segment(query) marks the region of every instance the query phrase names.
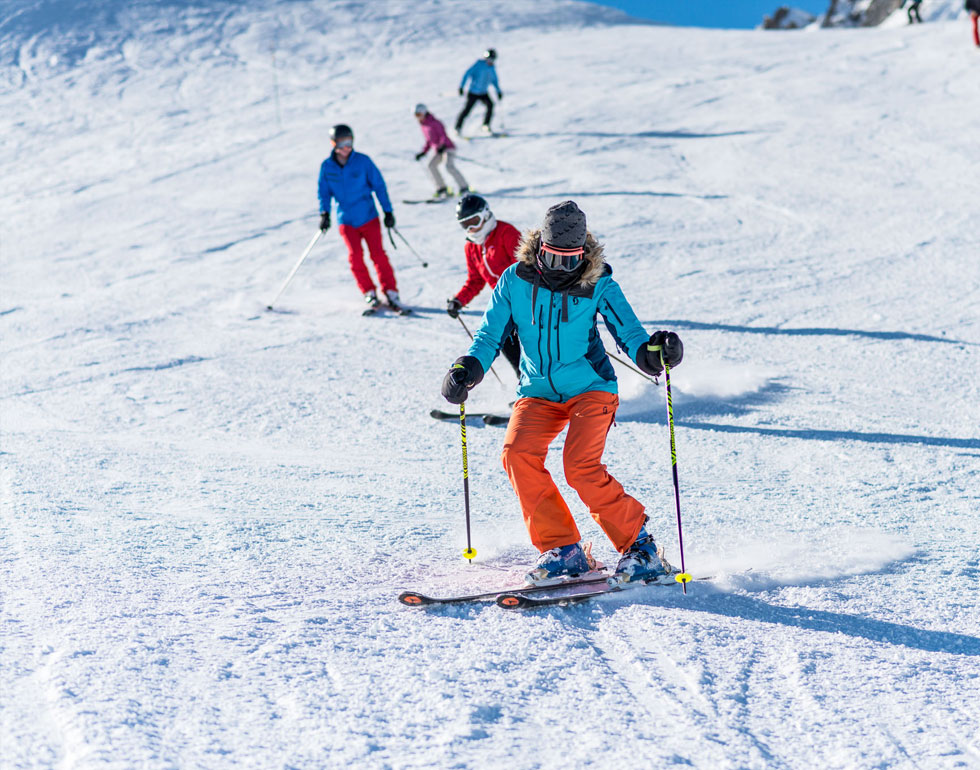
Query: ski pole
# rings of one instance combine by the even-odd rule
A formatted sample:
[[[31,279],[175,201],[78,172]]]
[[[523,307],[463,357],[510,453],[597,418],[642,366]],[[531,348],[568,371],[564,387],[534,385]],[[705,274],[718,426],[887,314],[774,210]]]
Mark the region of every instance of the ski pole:
[[[466,332],[472,340],[474,339],[473,335],[468,328],[462,318],[457,315],[457,319],[461,324]],[[490,369],[493,374],[498,381],[498,383],[504,386],[504,384],[499,376],[493,368],[492,364]]]
[[[476,550],[472,548],[471,539],[470,514],[468,468],[467,444],[465,414],[465,407],[464,403],[460,403],[460,417],[463,471],[463,481],[467,546],[463,552],[464,558],[468,559],[471,564],[476,555]]]
[[[285,281],[273,300],[267,306],[267,310],[272,310],[275,303],[282,294],[293,278],[300,266],[305,260],[313,248],[325,231],[319,228],[288,275]]]
[[[607,351],[608,356],[622,365],[627,368],[638,374],[642,377],[656,384],[658,384],[656,377],[651,377],[626,361]]]
[[[670,439],[672,469],[678,534],[681,563],[681,572],[675,576],[675,580],[681,584],[686,595],[686,585],[692,578],[685,568],[678,478],[671,389],[670,383],[669,366],[664,357],[663,347],[660,347],[660,357],[664,369],[666,396],[667,411]]]
[[[396,227],[391,227],[389,230],[389,237],[392,231],[401,239],[413,254],[421,263],[423,267],[427,267],[428,263],[419,255],[407,240]],[[394,241],[392,238],[392,242],[394,246]]]
[[[461,156],[457,154],[455,159],[470,163],[502,173],[510,173],[510,170],[494,165],[485,163],[465,156]]]

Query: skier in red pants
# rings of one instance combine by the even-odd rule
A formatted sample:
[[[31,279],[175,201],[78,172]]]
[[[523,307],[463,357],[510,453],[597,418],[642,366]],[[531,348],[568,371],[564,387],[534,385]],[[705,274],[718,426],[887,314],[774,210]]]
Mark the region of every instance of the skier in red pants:
[[[969,11],[972,23],[972,28],[973,38],[976,46],[980,48],[980,30],[978,30],[978,19],[980,19],[980,0],[966,0],[965,6],[967,11]]]
[[[407,312],[400,302],[394,273],[383,247],[382,231],[372,195],[376,196],[384,212],[384,226],[390,228],[395,227],[395,219],[383,177],[369,156],[353,151],[353,133],[349,126],[339,123],[331,129],[330,136],[334,149],[321,166],[318,189],[321,215],[320,229],[325,232],[330,226],[330,212],[332,201],[336,198],[340,234],[348,249],[351,270],[368,307],[363,314],[374,314],[381,306],[376,289],[365,265],[361,241],[365,241],[383,293],[389,307],[398,312]]]

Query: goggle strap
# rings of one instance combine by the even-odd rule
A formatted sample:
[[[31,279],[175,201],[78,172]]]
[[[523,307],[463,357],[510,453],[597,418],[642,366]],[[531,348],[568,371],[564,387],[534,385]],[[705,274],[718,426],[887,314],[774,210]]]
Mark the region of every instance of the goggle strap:
[[[584,247],[580,247],[568,249],[564,249],[556,247],[543,243],[542,242],[540,250],[549,252],[561,256],[584,256]]]

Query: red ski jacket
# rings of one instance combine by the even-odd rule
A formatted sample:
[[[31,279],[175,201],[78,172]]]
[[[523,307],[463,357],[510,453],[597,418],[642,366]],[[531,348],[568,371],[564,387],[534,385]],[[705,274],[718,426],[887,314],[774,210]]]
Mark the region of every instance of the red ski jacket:
[[[521,238],[519,231],[512,225],[504,221],[498,221],[494,230],[490,232],[482,245],[469,241],[465,243],[465,252],[468,274],[466,281],[455,297],[464,307],[477,296],[487,283],[494,288],[502,272],[515,262],[515,254]]]

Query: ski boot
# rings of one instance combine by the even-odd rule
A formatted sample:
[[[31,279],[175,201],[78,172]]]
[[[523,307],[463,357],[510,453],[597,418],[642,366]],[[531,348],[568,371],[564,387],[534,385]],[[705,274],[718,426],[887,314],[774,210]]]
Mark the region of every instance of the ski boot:
[[[525,575],[525,579],[531,584],[538,584],[564,577],[573,577],[591,571],[597,567],[596,561],[591,555],[591,543],[587,543],[585,549],[578,543],[560,547],[543,552],[537,561],[535,567]]]
[[[489,124],[482,124],[482,129],[485,134],[491,135],[494,133]]]
[[[368,307],[361,314],[365,316],[375,315],[381,307],[381,303],[378,298],[375,291],[370,291],[364,294],[364,299]]]
[[[447,187],[441,187],[433,194],[432,199],[435,200],[440,200],[445,199],[451,197],[449,191]]]
[[[673,573],[675,569],[663,558],[663,548],[658,548],[652,536],[647,533],[644,526],[640,531],[634,543],[624,552],[617,565],[616,571],[610,581],[619,583],[636,582],[657,582]]]
[[[385,295],[388,307],[394,312],[400,315],[408,315],[411,311],[410,309],[401,304],[399,295],[397,291],[386,291]]]

